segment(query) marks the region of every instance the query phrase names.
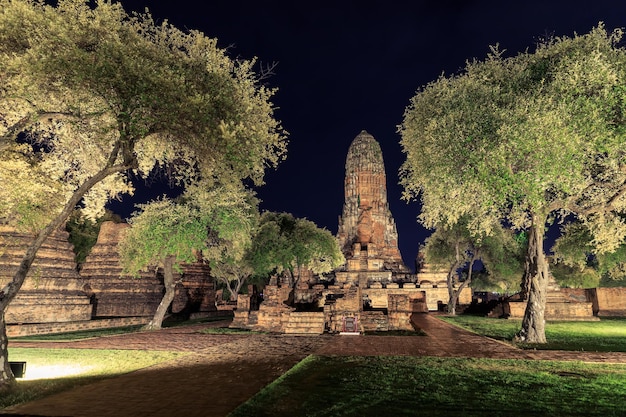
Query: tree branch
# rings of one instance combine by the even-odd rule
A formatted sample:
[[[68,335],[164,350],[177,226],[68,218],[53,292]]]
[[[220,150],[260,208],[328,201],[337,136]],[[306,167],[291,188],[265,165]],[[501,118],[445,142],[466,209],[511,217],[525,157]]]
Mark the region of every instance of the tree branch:
[[[20,133],[24,132],[30,125],[37,123],[49,121],[53,119],[60,120],[74,119],[89,117],[94,117],[99,115],[102,113],[92,113],[85,115],[78,115],[71,112],[45,111],[38,111],[27,115],[12,125],[7,127],[7,132],[0,137],[0,151],[4,151],[9,146],[7,142],[14,142]]]
[[[76,190],[65,205],[60,213],[43,229],[38,234],[35,239],[28,248],[20,264],[11,281],[0,292],[0,308],[4,309],[17,294],[22,285],[39,249],[43,243],[69,216],[76,206],[91,188],[98,183],[113,174],[124,171],[132,167],[126,164],[116,165],[107,164],[104,168],[88,179]],[[115,161],[119,148],[115,146],[109,157],[109,161]]]
[[[626,179],[620,185],[612,196],[604,203],[597,204],[587,208],[581,208],[578,204],[574,203],[569,204],[565,208],[577,214],[587,216],[589,215],[603,212],[604,213],[608,212],[614,209],[614,205],[616,201],[626,195]]]

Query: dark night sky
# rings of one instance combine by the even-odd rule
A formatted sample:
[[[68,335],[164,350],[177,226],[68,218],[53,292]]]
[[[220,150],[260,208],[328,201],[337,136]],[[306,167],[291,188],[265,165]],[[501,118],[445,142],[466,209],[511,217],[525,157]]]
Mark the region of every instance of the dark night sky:
[[[121,0],[126,10],[143,11],[146,6],[157,21],[166,19],[179,28],[196,29],[218,39],[218,45],[230,48],[231,57],[258,58],[261,63],[279,62],[274,74],[267,82],[279,90],[274,100],[278,110],[276,115],[290,134],[287,160],[266,175],[266,185],[258,190],[263,209],[289,212],[299,217],[305,217],[336,234],[343,203],[343,183],[345,160],[349,144],[360,131],[365,129],[375,137],[381,145],[386,166],[389,205],[397,223],[401,251],[406,264],[412,269],[417,249],[429,233],[416,223],[420,205],[415,202],[408,204],[400,199],[402,190],[398,185],[398,170],[404,159],[399,143],[397,127],[402,121],[404,109],[419,87],[435,79],[442,73],[449,74],[459,71],[468,59],[484,59],[491,45],[497,43],[511,55],[533,47],[538,39],[551,35],[561,36],[587,32],[602,20],[610,30],[626,26],[626,2],[619,0],[527,0],[523,2],[455,0],[415,1],[339,1],[335,3],[310,2],[163,0]],[[118,204],[113,208],[120,212],[122,206]]]

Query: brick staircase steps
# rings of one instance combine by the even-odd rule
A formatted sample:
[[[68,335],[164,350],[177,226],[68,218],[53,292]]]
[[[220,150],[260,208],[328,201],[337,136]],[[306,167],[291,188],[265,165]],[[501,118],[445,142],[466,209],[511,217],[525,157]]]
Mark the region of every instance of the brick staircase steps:
[[[324,312],[291,312],[285,330],[285,334],[323,334],[325,326]]]

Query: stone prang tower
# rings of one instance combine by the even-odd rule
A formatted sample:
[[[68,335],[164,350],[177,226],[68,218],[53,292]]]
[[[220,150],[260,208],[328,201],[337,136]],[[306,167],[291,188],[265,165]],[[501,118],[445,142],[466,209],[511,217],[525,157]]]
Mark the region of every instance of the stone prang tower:
[[[353,277],[345,277],[346,280],[355,281],[354,273],[359,272],[359,282],[367,281],[392,282],[392,274],[409,272],[402,260],[398,247],[398,235],[395,222],[389,208],[387,197],[385,169],[380,145],[368,132],[362,131],[353,141],[349,148],[346,161],[345,188],[345,201],[342,215],[339,220],[338,240],[347,261],[346,270]],[[340,282],[342,277],[338,276]]]

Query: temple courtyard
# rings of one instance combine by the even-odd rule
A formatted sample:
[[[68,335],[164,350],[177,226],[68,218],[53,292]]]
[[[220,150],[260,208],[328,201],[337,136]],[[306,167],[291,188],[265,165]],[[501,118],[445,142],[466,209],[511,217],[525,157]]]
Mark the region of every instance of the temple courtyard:
[[[59,416],[225,416],[310,354],[334,356],[417,356],[580,361],[612,363],[626,363],[626,353],[521,350],[500,342],[479,336],[446,323],[432,314],[413,314],[412,323],[424,332],[426,336],[293,336],[281,334],[228,334],[222,335],[199,333],[203,328],[228,326],[227,320],[169,328],[154,332],[141,332],[69,342],[12,342],[11,347],[79,348],[183,351],[189,353],[183,358],[104,380],[0,411],[7,415]]]

